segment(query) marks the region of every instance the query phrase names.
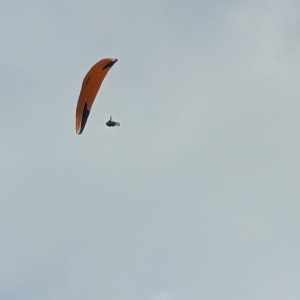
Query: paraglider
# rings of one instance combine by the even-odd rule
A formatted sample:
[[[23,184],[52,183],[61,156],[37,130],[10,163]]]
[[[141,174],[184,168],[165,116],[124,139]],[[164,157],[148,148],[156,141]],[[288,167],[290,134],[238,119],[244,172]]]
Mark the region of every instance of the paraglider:
[[[76,111],[76,133],[81,134],[84,129],[92,107],[94,101],[104,79],[111,67],[119,60],[111,58],[105,58],[96,63],[87,73],[83,80],[81,89],[77,104]]]
[[[112,116],[111,116],[109,121],[106,122],[106,125],[109,127],[120,126],[120,123],[118,122],[112,121]]]

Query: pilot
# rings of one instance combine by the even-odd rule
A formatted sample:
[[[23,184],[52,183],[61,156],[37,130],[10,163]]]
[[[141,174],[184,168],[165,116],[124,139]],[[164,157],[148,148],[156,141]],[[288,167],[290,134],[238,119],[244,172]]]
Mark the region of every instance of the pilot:
[[[106,122],[106,125],[109,127],[120,126],[120,123],[113,121],[112,120],[112,116],[111,116],[109,121]]]

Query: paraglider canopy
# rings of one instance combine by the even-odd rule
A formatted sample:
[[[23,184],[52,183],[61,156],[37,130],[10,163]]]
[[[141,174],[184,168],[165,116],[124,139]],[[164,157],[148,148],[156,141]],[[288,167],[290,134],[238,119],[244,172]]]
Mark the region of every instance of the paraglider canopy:
[[[115,58],[105,58],[96,63],[88,72],[84,78],[82,84],[81,90],[79,96],[76,109],[76,133],[80,135],[83,131],[90,113],[93,103],[104,79],[111,68],[118,60]]]

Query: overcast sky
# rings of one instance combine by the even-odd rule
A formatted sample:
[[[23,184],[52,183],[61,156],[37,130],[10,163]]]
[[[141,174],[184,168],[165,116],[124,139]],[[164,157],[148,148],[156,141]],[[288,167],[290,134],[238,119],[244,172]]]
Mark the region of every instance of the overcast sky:
[[[300,101],[300,2],[296,0],[210,1],[127,0],[43,1],[0,0],[1,155],[0,160],[0,300],[83,300],[295,300],[300,299],[300,158]],[[82,135],[75,134],[75,109],[83,77],[93,64],[105,57],[119,58],[104,81]],[[117,128],[109,128],[104,125],[110,115],[122,125]]]

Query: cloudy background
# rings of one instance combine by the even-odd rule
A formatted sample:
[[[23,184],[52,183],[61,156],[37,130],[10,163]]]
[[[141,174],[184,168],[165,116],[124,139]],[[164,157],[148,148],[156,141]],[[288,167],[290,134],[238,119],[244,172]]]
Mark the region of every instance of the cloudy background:
[[[128,0],[42,1],[0,0],[1,153],[0,160],[0,298],[7,300],[142,300],[253,300],[300,299],[300,188],[299,87],[300,65],[300,4],[297,0],[209,1]],[[115,57],[120,60],[109,73],[96,100],[85,130],[81,136],[75,135],[75,108],[83,77],[93,64],[104,57]],[[118,128],[109,128],[104,125],[110,115],[122,125]]]

